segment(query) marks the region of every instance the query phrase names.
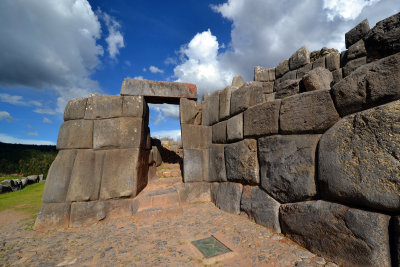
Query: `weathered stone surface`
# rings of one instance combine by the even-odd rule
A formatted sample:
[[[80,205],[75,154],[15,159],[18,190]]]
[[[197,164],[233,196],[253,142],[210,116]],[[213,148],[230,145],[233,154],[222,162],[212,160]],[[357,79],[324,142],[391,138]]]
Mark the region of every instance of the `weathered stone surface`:
[[[186,183],[180,184],[178,188],[177,188],[179,196],[180,203],[186,203],[186,204],[202,202],[211,202],[211,184],[206,182],[198,182],[196,183]]]
[[[365,37],[365,44],[368,56],[369,61],[381,58],[400,52],[400,44],[399,40],[400,32],[400,13],[398,13],[381,21],[376,24],[376,26],[371,29]]]
[[[332,89],[333,98],[340,114],[342,116],[366,109],[380,104],[395,100],[400,98],[400,53],[368,64],[359,68],[350,75],[333,86]]]
[[[364,43],[364,42],[362,39],[352,45],[348,48],[347,59],[348,60],[350,61],[357,58],[363,57],[367,55]]]
[[[211,187],[212,200],[218,208],[227,212],[235,214],[240,214],[240,203],[242,192],[243,185],[236,183],[225,182]]]
[[[278,82],[281,82],[287,80],[294,80],[296,79],[297,71],[298,70],[294,70],[290,71],[283,75]]]
[[[106,150],[105,154],[101,184],[100,195],[100,199],[104,200],[105,199],[129,197],[136,196],[139,192],[138,187],[144,182],[142,181],[148,177],[141,174],[140,169],[145,167],[143,166],[147,164],[141,162],[140,150],[136,147],[131,149],[124,149]]]
[[[121,95],[145,96],[146,102],[149,103],[160,103],[179,104],[180,98],[186,98],[194,100],[197,100],[197,88],[195,84],[173,82],[161,81],[154,81],[144,80],[125,78],[122,84],[121,89]]]
[[[152,162],[150,163],[154,163],[156,167],[160,166],[162,163],[162,159],[161,155],[157,146],[152,146],[151,153]]]
[[[326,68],[331,71],[334,71],[340,68],[340,54],[338,53],[329,53],[326,57]]]
[[[336,110],[330,95],[330,91],[326,90],[319,90],[317,91],[309,92],[289,97],[282,100],[280,112],[280,129],[283,133],[287,133],[291,134],[296,133],[322,133],[328,129],[340,119],[339,115]]]
[[[306,91],[325,90],[330,90],[333,79],[332,73],[328,70],[324,68],[318,67],[309,72],[305,75],[303,76],[302,80]]]
[[[249,107],[262,103],[266,102],[266,98],[269,94],[273,93],[274,86],[274,82],[251,82],[252,84],[249,91],[250,96],[249,103]]]
[[[88,202],[75,202],[71,204],[70,227],[78,227],[93,224],[106,218],[106,201],[90,201]]]
[[[319,180],[325,196],[340,201],[376,209],[396,212],[400,212],[400,120],[400,100],[391,103],[348,116],[341,120],[322,136],[319,148]]]
[[[279,120],[280,100],[276,100],[274,101],[268,102],[256,105],[246,110],[243,114],[243,119],[244,137],[254,137],[266,135],[277,134],[279,130]]]
[[[209,177],[208,181],[211,182],[225,182],[227,181],[225,165],[224,149],[225,145],[212,144],[209,150]]]
[[[389,216],[377,213],[359,210],[333,203],[322,201],[312,201],[310,202],[305,202],[281,205],[280,214],[282,232],[296,242],[297,242],[311,251],[337,263],[342,266],[391,266],[390,260],[389,237],[388,230]]]
[[[231,85],[238,88],[244,84],[244,82],[242,77],[243,76],[237,75],[233,77],[232,83]]]
[[[312,63],[312,69],[321,68],[325,68],[326,66],[326,57],[324,57],[326,56],[322,57],[316,60]]]
[[[282,77],[285,74],[289,71],[289,60],[285,60],[278,64],[278,65],[275,69],[275,77],[278,78]]]
[[[225,160],[227,177],[228,181],[239,182],[246,184],[259,184],[260,180],[259,173],[259,168],[257,156],[257,141],[254,139],[245,139],[241,141],[231,144],[225,145]]]
[[[366,64],[366,57],[360,57],[362,58],[355,59],[351,61],[347,62],[347,63],[343,68],[343,77],[347,77],[349,75],[355,70],[361,66]]]
[[[392,258],[393,262],[392,261],[392,266],[399,266],[400,262],[400,216],[396,216],[392,217],[392,224],[394,236],[394,240],[393,244],[394,248],[393,247],[394,254]]]
[[[265,101],[268,102],[276,100],[275,99],[275,93],[270,93],[272,94],[265,94]]]
[[[83,119],[85,115],[86,106],[87,102],[87,98],[72,98],[67,104],[64,111],[64,121],[72,120]]]
[[[245,110],[250,106],[251,92],[253,87],[257,87],[262,88],[262,83],[260,82],[246,82],[246,83],[236,90],[232,91],[231,96],[231,101],[230,114],[231,116],[239,113]]]
[[[100,119],[120,117],[122,116],[122,105],[123,107],[122,101],[123,97],[119,96],[105,95],[93,94],[88,97],[85,115],[84,119]]]
[[[44,203],[57,202],[65,202],[68,189],[70,181],[71,173],[73,168],[77,150],[63,150],[59,151],[49,170],[44,189],[43,194],[42,200]]]
[[[280,204],[261,189],[255,186],[244,186],[243,189],[241,201],[241,210],[245,212],[249,217],[250,219],[255,221],[256,223],[267,227],[278,233],[281,232],[279,220],[279,210]]]
[[[210,126],[194,125],[188,125],[183,124],[182,126],[181,124],[182,134],[182,140],[183,148],[188,149],[205,149],[209,147],[212,142],[212,127]]]
[[[312,66],[314,66],[310,63],[306,65],[298,69],[297,68],[296,74],[296,78],[295,78],[292,80],[299,79],[300,79],[306,74],[310,71],[312,70]]]
[[[227,120],[227,141],[230,142],[238,141],[243,139],[243,113],[241,113],[234,116]]]
[[[369,23],[367,19],[365,19],[360,23],[345,34],[345,40],[346,48],[348,48],[355,43],[367,35],[367,34],[370,29]]]
[[[181,98],[180,101],[180,120],[181,124],[188,124],[201,125],[202,123],[202,104],[195,101],[186,99],[187,98]]]
[[[63,149],[82,148],[93,148],[93,121],[87,120],[70,120],[72,121],[67,121],[62,124],[58,135],[57,144],[57,149],[59,150]]]
[[[48,230],[52,228],[66,228],[69,226],[70,208],[70,203],[42,203],[40,210],[35,222],[34,229],[38,231],[43,230]]]
[[[71,175],[70,182],[66,199],[69,202],[76,201],[80,201],[97,200],[99,196],[104,155],[104,151],[96,151],[89,149],[82,149],[77,152]]]
[[[267,68],[259,66],[255,66],[254,69],[254,81],[269,82],[274,81],[275,79],[275,68]]]
[[[236,87],[228,86],[225,89],[220,92],[219,99],[219,120],[222,120],[229,117],[230,116],[230,112],[231,98],[232,91],[237,89]]]
[[[208,180],[209,160],[209,154],[208,149],[184,149],[183,154],[184,152],[184,166],[183,179],[185,183],[190,182],[199,182]]]
[[[340,68],[332,72],[333,82],[333,84],[335,84],[339,82],[339,81],[343,79],[343,75],[342,68]]]
[[[300,93],[300,84],[301,80],[299,79],[295,80],[286,80],[280,83],[275,86],[275,92],[276,90],[275,97],[277,99],[281,99]]]
[[[223,144],[227,142],[227,120],[220,122],[212,126],[212,143]]]
[[[212,93],[202,102],[202,125],[209,126],[214,124],[218,122],[219,120],[219,97],[220,91],[216,91]]]
[[[321,135],[291,135],[287,136],[279,135],[274,136],[264,137],[258,140],[258,147],[261,181],[261,186],[273,197],[282,203],[295,202],[308,200],[316,195],[315,172],[315,160],[316,148]]]
[[[118,218],[130,216],[133,214],[133,204],[135,199],[131,199],[127,198],[129,199],[114,199],[105,201],[106,214],[106,218],[112,219],[113,218]]]
[[[144,145],[145,134],[144,130],[143,119],[141,118],[127,117],[118,118],[99,120],[94,120],[93,141],[93,149],[110,148],[138,148]]]
[[[148,108],[146,103],[144,100],[143,96],[123,96],[122,99],[122,116],[127,117],[146,117],[148,114]]]
[[[340,54],[340,67],[343,68],[347,63],[347,58],[348,50],[344,50],[346,51],[342,51]]]
[[[310,54],[306,46],[304,46],[299,49],[291,56],[289,60],[289,64],[290,70],[294,70],[307,64],[310,63]]]

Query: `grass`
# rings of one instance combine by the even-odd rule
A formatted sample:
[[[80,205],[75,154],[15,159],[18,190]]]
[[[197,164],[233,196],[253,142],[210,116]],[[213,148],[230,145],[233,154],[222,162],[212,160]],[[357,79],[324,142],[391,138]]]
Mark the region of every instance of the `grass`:
[[[3,176],[1,177],[0,178],[0,182],[1,182],[5,180],[20,179],[23,177],[15,176]]]
[[[3,194],[0,194],[0,211],[8,209],[12,209],[29,213],[33,216],[37,215],[40,209],[42,202],[42,195],[45,183],[41,182],[42,183],[37,183],[30,185],[19,191],[12,192]]]

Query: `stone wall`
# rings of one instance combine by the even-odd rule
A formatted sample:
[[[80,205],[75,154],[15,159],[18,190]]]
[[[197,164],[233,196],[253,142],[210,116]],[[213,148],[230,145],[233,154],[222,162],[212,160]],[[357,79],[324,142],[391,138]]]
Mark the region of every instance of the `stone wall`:
[[[35,224],[35,229],[51,228],[53,226],[61,227],[78,226],[101,220],[108,216],[112,216],[117,210],[119,215],[132,214],[132,199],[147,185],[148,165],[153,163],[153,159],[149,160],[151,152],[150,133],[148,127],[148,107],[142,96],[121,96],[91,95],[87,98],[77,98],[70,100],[65,109],[64,120],[60,130],[57,142],[58,155],[50,167],[42,199],[43,203]]]
[[[333,50],[324,48],[311,55],[305,46],[274,68],[254,67],[254,81],[244,83],[240,77],[235,77],[231,86],[203,97],[201,104],[191,100],[181,100],[181,119],[184,154],[184,182],[204,188],[206,183],[215,206],[228,212],[245,215],[257,223],[282,233],[314,252],[344,266],[399,266],[400,223],[400,88],[400,13],[377,23],[371,30],[366,19],[345,35],[347,50],[339,54]]]

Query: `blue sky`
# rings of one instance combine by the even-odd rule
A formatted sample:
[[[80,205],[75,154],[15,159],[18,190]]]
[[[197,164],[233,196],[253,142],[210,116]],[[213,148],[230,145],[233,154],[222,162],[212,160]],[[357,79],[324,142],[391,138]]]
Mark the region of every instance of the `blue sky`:
[[[367,17],[372,28],[379,20],[399,12],[398,0],[283,0],[279,1],[265,0],[226,0],[212,1],[200,0],[171,1],[139,0],[131,1],[43,0],[39,1],[23,0],[2,0],[0,6],[0,142],[14,143],[55,144],[60,126],[63,121],[63,110],[68,100],[74,97],[84,97],[91,93],[118,95],[122,81],[125,77],[161,80],[191,82],[197,84],[199,95],[223,88],[230,83],[234,75],[242,75],[245,80],[251,80],[254,65],[273,67],[288,57],[298,48],[305,44],[311,51],[326,46],[344,50],[344,33]],[[179,137],[178,105],[150,105],[150,128],[153,135]]]

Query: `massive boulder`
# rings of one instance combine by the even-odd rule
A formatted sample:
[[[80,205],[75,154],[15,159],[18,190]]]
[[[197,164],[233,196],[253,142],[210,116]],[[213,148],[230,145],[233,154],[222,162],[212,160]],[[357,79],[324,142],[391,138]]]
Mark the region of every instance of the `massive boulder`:
[[[299,49],[290,57],[289,62],[289,66],[290,70],[294,70],[307,64],[310,63],[310,54],[306,46],[304,46]]]
[[[279,129],[279,113],[281,101],[280,100],[272,101],[256,105],[251,107],[244,112],[243,119],[243,125],[244,137],[252,137],[266,135],[277,134]]]
[[[319,147],[319,182],[324,196],[337,201],[349,203],[384,211],[400,212],[400,105],[400,100],[345,117],[336,124],[322,136]]]
[[[329,90],[333,79],[332,73],[328,70],[324,68],[320,67],[319,67],[312,70],[305,75],[303,76],[302,80],[306,91],[325,90]]]
[[[180,120],[181,124],[188,124],[201,125],[202,121],[202,110],[201,103],[191,100],[185,98],[181,98],[180,101]]]
[[[348,48],[355,43],[361,39],[367,34],[370,29],[369,23],[367,19],[364,20],[352,29],[345,34],[345,40],[346,48]]]
[[[261,187],[265,189],[270,195],[282,203],[295,202],[302,201],[310,199],[316,195],[315,172],[315,154],[320,135],[290,135],[286,136],[280,135],[260,138],[258,141],[258,147],[261,181]]]
[[[211,189],[211,197],[216,206],[222,210],[235,214],[240,214],[240,204],[243,186],[238,183],[225,182],[223,183],[216,183],[212,184]]]
[[[347,267],[359,267],[370,266],[391,267],[391,262],[389,244],[389,236],[388,229],[390,217],[386,215],[372,212],[364,211],[325,201],[312,201],[281,205],[280,214],[282,232],[287,236],[313,252],[335,262],[341,266]]]
[[[340,115],[343,116],[381,104],[396,100],[400,98],[400,53],[394,55],[365,65],[359,68],[347,77],[336,84],[332,88],[333,99]]]

